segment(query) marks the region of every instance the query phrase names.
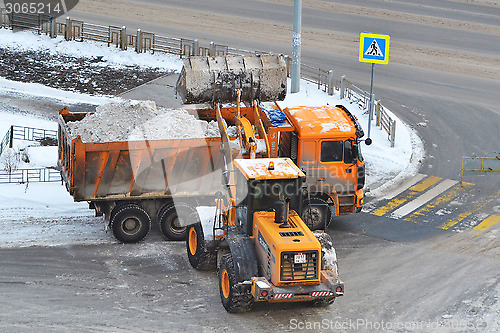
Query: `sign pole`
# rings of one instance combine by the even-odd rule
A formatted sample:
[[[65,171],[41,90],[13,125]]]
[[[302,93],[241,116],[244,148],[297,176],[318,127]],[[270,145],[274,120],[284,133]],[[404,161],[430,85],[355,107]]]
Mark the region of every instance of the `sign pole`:
[[[302,0],[294,0],[294,11],[293,34],[292,42],[293,44],[292,52],[291,85],[291,93],[296,93],[300,91],[300,81],[301,73],[300,75],[301,57],[301,34],[302,12]]]
[[[373,92],[374,72],[374,68],[375,64],[373,63],[372,62],[371,74],[371,78],[370,95],[369,110],[368,127],[367,140],[370,139],[371,123],[372,119],[373,105]]]
[[[373,116],[374,103],[373,96],[374,68],[374,64],[388,64],[389,60],[389,50],[390,36],[370,33],[364,33],[360,34],[359,61],[372,64],[371,71],[371,76],[370,95],[368,125],[367,139],[365,141],[366,145],[370,145],[372,141],[370,137],[372,116]]]

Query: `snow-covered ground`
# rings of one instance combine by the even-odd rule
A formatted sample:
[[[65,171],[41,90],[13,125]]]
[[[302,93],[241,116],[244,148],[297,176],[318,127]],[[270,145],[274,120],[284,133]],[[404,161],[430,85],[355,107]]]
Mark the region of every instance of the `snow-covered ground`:
[[[0,184],[0,222],[3,231],[0,237],[0,247],[65,245],[70,244],[91,244],[114,241],[109,233],[103,233],[102,218],[94,218],[86,203],[74,203],[65,186],[59,183],[32,183],[28,184]],[[386,133],[373,126],[370,134],[374,144],[367,146],[362,143],[362,150],[367,169],[367,188],[375,186],[367,195],[377,194],[387,186],[387,181],[393,182],[415,173],[418,168],[418,161],[423,154],[422,144],[417,136],[392,114],[390,115],[397,121],[396,146],[391,149]],[[120,51],[116,49],[92,43],[65,42],[60,38],[53,40],[30,33],[16,33],[16,38],[12,37],[13,33],[0,30],[0,40],[9,47],[35,50],[46,49],[75,56],[92,57],[99,55],[118,65],[160,66],[168,70],[179,70],[179,62],[171,61],[171,57]],[[40,99],[55,100],[64,103],[85,103],[98,105],[122,99],[102,96],[93,96],[46,87],[39,84],[14,82],[0,77],[0,95],[21,95]],[[300,93],[288,94],[283,106],[343,104],[356,116],[366,133],[367,115],[355,105],[346,100],[340,100],[338,91],[332,97],[317,89],[315,85],[302,80]],[[56,122],[41,118],[25,112],[15,112],[0,106],[0,134],[2,138],[10,125],[18,125],[49,129],[57,129]],[[57,161],[57,150],[53,147],[29,147],[30,167],[55,166]],[[20,143],[18,149],[27,143]]]
[[[65,41],[63,36],[52,39],[45,35],[40,35],[26,31],[13,33],[11,30],[4,29],[0,29],[0,35],[1,47],[17,51],[46,51],[52,54],[59,55],[82,58],[93,59],[97,57],[101,57],[106,66],[115,66],[119,68],[126,66],[137,66],[143,68],[157,68],[167,70],[174,70],[179,71],[182,67],[182,61],[177,57],[166,56],[161,54],[149,54],[151,53],[139,54],[132,49],[123,51],[115,47],[108,47],[100,43],[88,41],[83,42],[73,41]]]

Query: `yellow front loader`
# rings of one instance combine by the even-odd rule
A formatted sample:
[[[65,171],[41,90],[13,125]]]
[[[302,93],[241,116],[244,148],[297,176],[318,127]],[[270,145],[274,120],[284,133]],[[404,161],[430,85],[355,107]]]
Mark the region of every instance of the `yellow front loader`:
[[[302,186],[305,176],[289,158],[263,158],[261,159],[235,159],[229,162],[231,166],[224,175],[227,195],[219,194],[215,207],[199,207],[198,214],[192,216],[199,221],[190,226],[187,239],[187,252],[190,263],[196,269],[217,269],[222,303],[228,312],[240,312],[249,310],[255,302],[281,302],[308,301],[317,306],[326,306],[334,302],[335,298],[344,295],[344,285],[338,275],[336,254],[329,236],[324,232],[312,232],[296,212],[301,210],[302,200]]]

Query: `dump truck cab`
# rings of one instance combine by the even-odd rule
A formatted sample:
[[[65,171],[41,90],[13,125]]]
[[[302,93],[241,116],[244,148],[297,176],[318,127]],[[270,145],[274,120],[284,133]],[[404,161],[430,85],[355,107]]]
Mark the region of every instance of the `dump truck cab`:
[[[335,215],[353,213],[362,208],[364,195],[363,190],[365,179],[365,169],[359,143],[359,139],[363,136],[363,132],[357,121],[347,109],[341,105],[334,107],[328,106],[309,107],[303,106],[282,109],[295,127],[296,132],[290,132],[290,136],[296,136],[296,162],[307,175],[306,185],[311,196],[326,199],[326,194],[333,198],[338,197],[338,202],[335,206]],[[280,141],[283,156],[285,154],[286,148],[285,140]]]
[[[221,205],[222,197],[218,202],[213,225],[214,237],[210,240],[199,224],[191,226],[187,243],[188,256],[193,267],[199,269],[218,266],[221,301],[228,312],[238,312],[249,310],[254,302],[310,301],[317,305],[329,305],[339,296],[343,295],[344,286],[338,275],[335,252],[330,238],[325,232],[313,233],[303,221],[297,212],[302,208],[302,192],[305,175],[289,158],[264,158],[260,159],[233,159],[232,169],[226,179],[229,198],[226,205]]]
[[[365,181],[365,169],[359,145],[360,140],[364,134],[362,129],[356,118],[342,105],[332,106],[328,105],[311,107],[307,106],[284,107],[278,102],[268,102],[259,104],[264,125],[268,133],[270,152],[270,157],[289,157],[307,176],[304,193],[305,199],[301,215],[311,229],[315,230],[322,229],[329,224],[333,217],[339,215],[360,212],[363,205],[364,194],[363,189]]]

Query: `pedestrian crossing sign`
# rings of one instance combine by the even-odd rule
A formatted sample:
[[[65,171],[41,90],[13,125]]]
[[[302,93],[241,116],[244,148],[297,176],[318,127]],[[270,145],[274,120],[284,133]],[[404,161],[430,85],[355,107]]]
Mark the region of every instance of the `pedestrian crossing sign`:
[[[360,38],[359,57],[359,61],[363,62],[379,64],[388,64],[389,60],[389,48],[390,36],[370,33],[361,33]]]

